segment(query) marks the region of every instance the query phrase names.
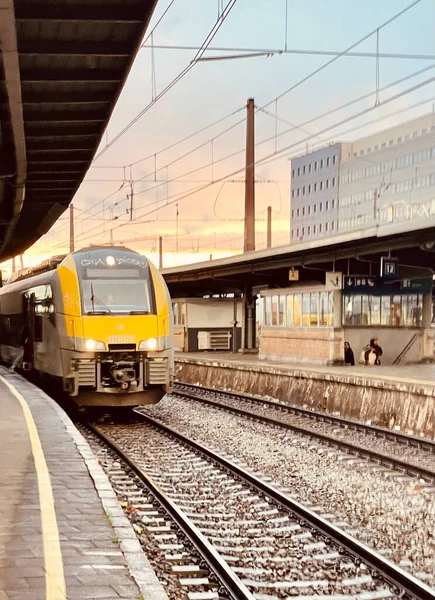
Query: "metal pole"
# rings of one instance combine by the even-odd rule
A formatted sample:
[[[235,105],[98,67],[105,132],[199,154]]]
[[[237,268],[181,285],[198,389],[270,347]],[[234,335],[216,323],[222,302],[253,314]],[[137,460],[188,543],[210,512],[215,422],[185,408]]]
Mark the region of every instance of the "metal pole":
[[[24,268],[23,259],[23,255],[21,254],[19,255],[20,263],[20,268],[22,269]]]
[[[272,246],[272,208],[270,205],[267,209],[267,248],[271,248]]]
[[[232,349],[233,353],[237,353],[238,349],[237,348],[237,312],[238,314],[237,305],[237,300],[238,300],[236,296],[234,296],[233,313],[233,322],[232,343]]]
[[[162,236],[160,236],[159,239],[159,269],[162,269],[163,267],[163,243]]]
[[[130,181],[130,221],[134,220],[133,219],[133,210],[134,192],[134,185],[133,181]]]
[[[247,104],[247,127],[246,150],[245,187],[245,216],[244,239],[244,252],[255,251],[255,143],[254,120],[254,109],[255,111],[254,99],[250,98]]]
[[[12,274],[14,274],[16,270],[16,268],[15,257],[12,257]]]
[[[70,235],[70,253],[74,252],[75,246],[74,222],[74,207],[72,203],[70,205],[69,215]]]
[[[178,226],[179,222],[179,216],[178,203],[176,203],[176,252],[178,255],[178,240],[179,230]]]

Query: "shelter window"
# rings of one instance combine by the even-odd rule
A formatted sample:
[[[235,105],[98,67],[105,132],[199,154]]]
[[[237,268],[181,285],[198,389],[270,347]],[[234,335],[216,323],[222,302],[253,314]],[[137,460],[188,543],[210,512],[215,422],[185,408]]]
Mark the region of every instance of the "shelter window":
[[[346,326],[355,326],[420,327],[422,324],[423,300],[423,295],[419,294],[399,294],[391,296],[387,295],[382,296],[362,295],[343,296],[343,319]]]
[[[265,326],[271,326],[272,322],[272,316],[271,318],[272,310],[271,308],[272,304],[272,300],[271,296],[266,296],[264,300],[264,322]]]
[[[295,328],[302,327],[331,327],[333,324],[333,294],[330,292],[310,292],[312,293],[296,294],[283,293],[270,295],[266,295],[264,299],[264,322],[265,326]]]

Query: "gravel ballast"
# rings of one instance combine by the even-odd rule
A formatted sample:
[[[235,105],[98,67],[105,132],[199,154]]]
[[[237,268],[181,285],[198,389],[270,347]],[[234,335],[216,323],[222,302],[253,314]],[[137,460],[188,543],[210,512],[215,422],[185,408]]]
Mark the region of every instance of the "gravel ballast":
[[[368,469],[366,461],[350,460],[339,451],[325,450],[308,437],[302,438],[292,433],[209,407],[168,395],[156,406],[141,408],[142,411],[200,442],[245,461],[252,468],[281,484],[288,486],[300,501],[335,516],[335,520],[343,522],[343,528],[425,581],[428,585],[435,585],[435,493],[414,478],[392,476],[384,469]]]

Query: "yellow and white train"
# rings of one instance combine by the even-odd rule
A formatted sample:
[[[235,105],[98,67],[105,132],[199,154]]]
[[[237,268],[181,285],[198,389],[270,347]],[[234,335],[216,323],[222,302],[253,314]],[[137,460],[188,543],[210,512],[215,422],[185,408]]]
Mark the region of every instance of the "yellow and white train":
[[[61,257],[56,257],[35,268],[20,272],[0,289],[0,355],[2,362],[35,372],[60,382],[64,391],[80,406],[129,406],[156,403],[168,392],[172,390],[174,369],[172,304],[167,287],[160,273],[145,257],[128,249],[117,247],[92,247]]]

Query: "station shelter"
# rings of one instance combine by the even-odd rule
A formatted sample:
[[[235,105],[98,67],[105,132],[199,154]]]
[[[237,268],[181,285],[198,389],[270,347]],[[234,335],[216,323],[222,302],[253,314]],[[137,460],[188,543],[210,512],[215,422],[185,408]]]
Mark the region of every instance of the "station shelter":
[[[340,273],[325,273],[324,282],[290,282],[287,288],[262,290],[261,294],[263,315],[259,336],[259,355],[261,359],[317,364],[342,364],[344,360],[344,343],[348,342],[353,350],[356,364],[360,361],[362,350],[376,336],[383,351],[381,362],[385,365],[414,363],[434,358],[434,331],[431,325],[432,317],[432,276],[415,279],[396,279],[392,281],[375,276],[344,275]]]
[[[242,326],[242,317],[243,303],[240,297],[209,297],[199,298],[178,298],[173,300],[174,326],[174,347],[176,351],[192,352],[213,350],[228,351],[236,351],[241,348]]]

